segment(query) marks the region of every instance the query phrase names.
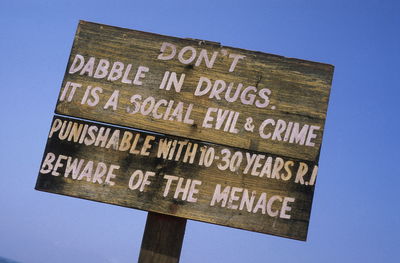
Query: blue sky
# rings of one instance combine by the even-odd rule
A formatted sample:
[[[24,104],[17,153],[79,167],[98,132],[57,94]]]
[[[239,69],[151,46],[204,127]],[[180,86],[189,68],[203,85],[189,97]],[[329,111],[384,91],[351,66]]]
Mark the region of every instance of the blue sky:
[[[96,262],[100,263],[133,262],[137,259],[146,218],[146,212],[35,191],[34,187],[50,124],[78,21],[83,20],[172,36],[211,40],[230,46],[331,64],[335,65],[335,70],[320,161],[320,166],[307,243],[198,222],[188,221],[180,262],[397,262],[399,257],[400,211],[397,188],[400,183],[398,124],[400,91],[398,81],[400,53],[400,37],[398,33],[400,25],[400,4],[396,1],[351,0],[321,1],[314,0],[218,1],[100,1],[4,1],[0,3],[1,38],[0,43],[1,119],[0,140],[0,256],[30,263],[62,262]]]

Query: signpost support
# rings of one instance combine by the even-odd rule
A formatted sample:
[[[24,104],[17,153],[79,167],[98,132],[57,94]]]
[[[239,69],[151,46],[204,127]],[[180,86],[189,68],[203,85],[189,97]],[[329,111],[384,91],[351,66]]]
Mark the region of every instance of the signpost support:
[[[172,216],[149,212],[147,218],[146,224],[143,236],[139,258],[138,263],[178,263],[179,261],[186,225],[186,219],[176,217]]]

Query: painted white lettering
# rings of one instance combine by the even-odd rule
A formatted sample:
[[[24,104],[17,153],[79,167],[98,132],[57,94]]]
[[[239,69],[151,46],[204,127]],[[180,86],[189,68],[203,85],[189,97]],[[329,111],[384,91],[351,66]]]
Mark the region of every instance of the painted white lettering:
[[[82,69],[83,65],[84,67],[85,60],[83,56],[79,54],[76,54],[72,64],[71,65],[69,69],[69,74],[73,74],[77,72]]]
[[[109,74],[107,80],[112,81],[114,81],[120,79],[123,73],[124,65],[124,63],[120,62],[116,61],[118,62],[114,62]]]
[[[110,65],[110,62],[108,60],[104,59],[100,59],[96,69],[94,73],[93,77],[96,78],[100,79],[106,77],[108,73],[108,69]]]
[[[145,73],[149,72],[149,68],[144,66],[139,66],[138,70],[133,81],[134,86],[135,85],[139,85],[139,86],[143,84],[141,78],[142,80],[145,76]]]
[[[185,46],[185,47],[181,49],[178,55],[178,60],[183,64],[189,64],[195,59],[196,55],[197,54],[196,49],[191,46]],[[188,53],[189,51],[189,57],[185,58],[185,53]]]
[[[303,178],[306,173],[307,173],[308,169],[308,165],[306,163],[302,162],[300,162],[299,165],[299,167],[296,174],[295,183],[299,183],[303,185],[305,183]]]
[[[217,184],[214,191],[212,199],[210,203],[210,207],[211,206],[217,205],[215,204],[218,203],[222,202],[221,205],[221,207],[225,207],[227,203],[228,199],[228,197],[231,187],[227,185],[221,193],[221,185],[219,184]]]
[[[235,69],[237,64],[240,59],[244,59],[245,57],[244,55],[234,54],[233,53],[229,55],[229,58],[233,58],[233,60],[230,66],[229,71],[229,72],[233,72]]]
[[[172,44],[167,42],[163,42],[161,47],[160,50],[161,53],[158,55],[157,59],[162,60],[169,60],[173,58],[175,56],[176,52],[176,46]],[[170,51],[170,53],[169,54],[165,54],[167,53],[166,50],[169,49]]]
[[[288,207],[288,203],[293,203],[295,200],[295,198],[287,197],[285,197],[283,201],[283,202],[280,214],[280,218],[289,219],[291,218],[291,215],[289,215],[286,213],[292,210],[292,209],[289,205]]]
[[[172,182],[178,180],[179,177],[170,175],[164,175],[164,177],[163,178],[167,180],[167,182],[163,193],[163,197],[166,197],[168,194],[171,187]]]
[[[117,110],[119,95],[119,90],[114,90],[112,94],[105,105],[104,105],[103,109],[107,109],[111,106],[114,111]]]
[[[51,164],[55,161],[56,157],[54,153],[50,152],[48,152],[42,164],[40,171],[40,173],[45,174],[46,174],[52,171],[53,168],[53,164]]]

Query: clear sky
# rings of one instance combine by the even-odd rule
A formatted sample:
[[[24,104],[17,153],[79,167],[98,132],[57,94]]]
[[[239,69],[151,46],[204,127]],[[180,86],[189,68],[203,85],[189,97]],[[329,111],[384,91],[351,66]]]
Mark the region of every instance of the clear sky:
[[[309,263],[332,262],[399,262],[400,208],[398,197],[400,181],[399,150],[399,113],[400,5],[396,0],[334,0],[311,0],[217,1],[213,0],[193,1],[134,1],[49,1],[31,1],[3,0],[0,4],[0,88],[1,92],[0,113],[0,256],[28,263],[46,263],[93,262],[102,263],[133,262],[137,260],[147,212],[35,191],[34,187],[55,105],[78,22],[82,20],[179,37],[187,37],[220,42],[224,45],[331,64],[335,65],[335,70],[320,160],[320,168],[315,193],[307,243],[303,242],[188,220],[181,258],[181,262],[305,262]]]

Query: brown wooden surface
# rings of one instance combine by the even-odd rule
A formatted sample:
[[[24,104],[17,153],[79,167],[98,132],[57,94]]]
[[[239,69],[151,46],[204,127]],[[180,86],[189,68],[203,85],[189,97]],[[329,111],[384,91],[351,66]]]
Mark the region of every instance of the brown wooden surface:
[[[60,132],[53,132],[48,140],[43,161],[49,152],[57,156],[63,155],[86,160],[82,167],[91,159],[94,163],[103,162],[109,168],[111,164],[120,166],[113,173],[117,176],[111,180],[115,185],[106,184],[104,177],[102,183],[87,182],[87,177],[83,177],[79,180],[72,178],[71,174],[65,176],[66,160],[62,161],[55,175],[48,171],[39,174],[36,186],[37,190],[60,194],[164,214],[211,223],[302,240],[306,239],[314,190],[314,185],[311,178],[311,171],[315,163],[291,158],[267,154],[264,158],[270,157],[275,161],[279,158],[286,162],[293,161],[293,176],[288,180],[255,176],[248,173],[244,175],[245,159],[236,171],[218,169],[218,165],[222,165],[223,149],[244,154],[264,154],[252,151],[245,151],[241,149],[214,144],[209,144],[198,141],[128,129],[56,116],[53,121],[88,125],[88,127],[109,128],[112,135],[118,129],[121,135],[126,131],[140,135],[138,150],[149,135],[154,137],[148,156],[121,151],[115,149],[81,143],[59,138]],[[259,211],[255,213],[249,212],[245,209],[228,209],[229,203],[224,208],[220,205],[209,206],[217,183],[223,187],[228,186],[243,188],[257,192],[257,197],[263,192],[267,193],[267,197],[274,195],[292,197],[297,200],[292,204],[291,219],[267,216]],[[209,167],[199,164],[200,150],[198,150],[193,163],[184,162],[182,158],[169,160],[157,156],[159,142],[163,139],[174,139],[198,144],[198,149],[204,147],[213,148],[217,156]],[[203,183],[198,187],[199,193],[195,195],[197,202],[189,202],[183,199],[181,194],[175,199],[173,189],[178,184],[174,181],[171,186],[171,191],[167,196],[163,196],[166,184],[165,175],[171,175],[193,180],[198,180]],[[144,171],[154,171],[154,176],[150,178],[150,184],[145,187],[143,191],[132,190],[128,187],[131,174],[138,169]],[[304,182],[295,182],[295,171],[299,169],[300,163],[308,166],[309,170],[304,176]],[[277,201],[273,209],[280,209]],[[237,205],[238,201],[232,203]]]
[[[69,82],[81,83],[82,87],[77,89],[71,101],[57,101],[56,113],[153,131],[247,149],[318,162],[333,71],[333,66],[325,64],[223,46],[210,42],[176,38],[114,27],[81,21],[76,34],[62,88]],[[220,79],[228,83],[232,82],[236,85],[243,82],[244,87],[253,86],[258,89],[267,88],[271,90],[270,103],[266,108],[258,108],[253,105],[245,105],[237,101],[229,104],[226,100],[209,99],[208,95],[194,97],[194,91],[201,75],[214,81]],[[142,80],[143,85],[124,84],[121,80],[113,81],[98,79],[77,73],[69,74],[68,70],[77,54],[81,54],[87,61],[91,56],[96,58],[96,66],[99,59],[106,59],[112,63],[117,61],[132,65],[132,73],[140,66],[145,66],[150,69]],[[157,100],[162,99],[180,101],[187,105],[194,104],[191,117],[195,122],[191,125],[180,122],[153,118],[139,114],[128,114],[126,110],[130,104],[130,99],[133,94],[138,94],[145,98],[152,96]],[[287,122],[297,122],[303,125],[314,125],[320,127],[313,147],[266,139],[262,139],[257,132],[262,122],[270,118],[276,120],[281,119]],[[213,68],[206,67],[204,62],[198,66],[181,64],[176,58],[165,61],[157,59],[163,42],[168,42],[177,46],[179,50],[185,46],[193,46],[199,54],[201,49],[206,49],[209,55],[218,52]],[[201,127],[208,107],[232,110],[240,113],[237,125],[239,131],[237,134],[211,128]],[[186,76],[181,92],[175,92],[173,88],[169,91],[158,89],[165,71],[175,72],[180,76],[183,72]],[[100,87],[104,90],[100,95],[100,103],[95,106],[82,105],[81,101],[87,86]],[[115,90],[119,91],[118,109],[104,109],[105,104]],[[232,60],[228,56],[233,53],[247,57],[239,61],[233,72],[228,72]],[[248,117],[253,117],[254,133],[244,129]]]
[[[186,219],[150,212],[148,214],[141,247],[138,263],[178,263],[179,261],[186,225]]]

